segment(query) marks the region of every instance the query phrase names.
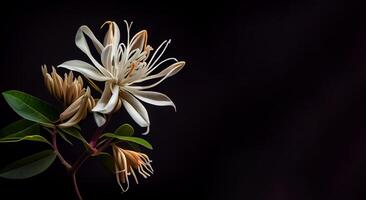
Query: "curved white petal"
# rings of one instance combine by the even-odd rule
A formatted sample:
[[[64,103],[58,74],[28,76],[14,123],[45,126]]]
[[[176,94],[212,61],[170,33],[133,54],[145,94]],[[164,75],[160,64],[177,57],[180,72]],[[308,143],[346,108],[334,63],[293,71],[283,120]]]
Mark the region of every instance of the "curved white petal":
[[[94,119],[98,127],[100,127],[104,125],[106,121],[106,118],[101,114],[95,112],[93,113]]]
[[[149,127],[150,123],[148,114],[146,109],[142,104],[142,103],[137,100],[137,99],[127,92],[124,91],[122,94],[122,102],[124,106],[129,114],[134,120],[136,123],[142,127]]]
[[[107,70],[111,72],[112,66],[112,45],[107,45],[109,46],[106,46],[103,50],[101,54],[101,59],[103,66],[105,66]]]
[[[100,111],[103,113],[109,113],[113,111],[116,106],[118,102],[119,96],[119,86],[117,85],[115,85],[112,90],[112,95],[109,101],[106,105],[104,109],[104,110]]]
[[[118,50],[120,39],[120,30],[118,26],[114,21],[113,23],[114,33],[113,38],[112,45],[113,43],[112,56],[115,57],[116,57],[115,59],[117,59],[117,50]]]
[[[172,106],[176,111],[176,107],[172,100],[166,95],[158,92],[150,91],[134,90],[129,91],[137,98],[142,101],[153,105],[160,106]]]
[[[101,99],[97,102],[96,106],[91,110],[94,112],[98,112],[106,114],[112,112],[118,102],[119,92],[119,87],[118,85],[114,85],[112,89],[110,88],[110,84],[106,83]]]
[[[107,24],[108,24],[109,27],[107,32],[104,38],[104,46],[111,45],[113,46],[112,51],[112,56],[115,56],[117,53],[118,48],[120,39],[120,31],[118,25],[114,22],[110,21],[106,21],[102,26],[102,27]]]
[[[75,43],[77,47],[87,55],[95,66],[100,72],[106,76],[112,77],[111,76],[111,74],[102,66],[95,60],[90,51],[89,46],[84,35],[85,34],[90,37],[90,38],[93,42],[97,48],[97,50],[100,54],[103,48],[104,49],[103,45],[96,39],[94,35],[91,31],[87,26],[81,26],[78,30],[75,37]]]
[[[97,111],[103,109],[105,105],[106,105],[109,100],[111,96],[111,88],[109,83],[105,83],[105,86],[103,90],[101,98],[100,98],[95,106],[92,110],[93,111]]]
[[[82,74],[88,78],[98,81],[104,81],[109,80],[112,78],[104,76],[102,73],[101,73],[93,66],[88,63],[85,62],[80,60],[69,60],[71,61],[67,61],[58,66],[59,67],[65,68],[70,70],[78,72]]]
[[[148,89],[154,87],[162,82],[167,78],[174,75],[180,71],[183,67],[185,64],[184,60],[173,64],[167,68],[161,71],[160,73],[146,77],[146,78],[135,81],[130,83],[130,85],[126,86],[126,88],[130,89],[143,90]],[[163,77],[163,78],[153,84],[145,86],[131,86],[131,84],[153,79],[157,78],[161,78],[159,77]]]
[[[107,33],[106,33],[104,38],[103,45],[106,46],[112,43],[113,37],[113,25],[111,21],[108,21],[104,23],[101,27],[102,29],[106,24],[108,25],[108,29]]]
[[[131,49],[130,49],[131,51],[135,49],[141,49],[139,50],[144,51],[145,48],[147,44],[147,31],[145,30],[143,30],[141,31],[136,34],[135,34],[130,43]]]
[[[102,53],[100,52],[102,51],[104,47],[95,36],[91,30],[86,26],[84,25],[79,28],[76,36],[78,36],[78,34],[82,34],[80,33],[82,32],[88,36],[90,38],[94,45],[98,53]],[[84,39],[85,41],[85,37],[82,35],[80,35],[82,38],[79,39]]]

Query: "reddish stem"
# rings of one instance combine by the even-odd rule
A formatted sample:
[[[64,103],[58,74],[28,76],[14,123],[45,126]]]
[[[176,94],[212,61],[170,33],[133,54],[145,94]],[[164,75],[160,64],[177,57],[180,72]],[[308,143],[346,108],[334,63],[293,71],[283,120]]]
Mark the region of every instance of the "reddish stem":
[[[71,170],[72,167],[71,166],[63,157],[59,151],[58,149],[57,142],[57,131],[55,127],[51,133],[52,139],[52,146],[56,154],[60,161],[65,167],[68,171]]]
[[[79,200],[82,200],[83,199],[79,190],[76,178],[76,171],[73,171],[71,174],[73,184],[74,190]]]
[[[79,200],[82,200],[82,197],[78,187],[76,178],[76,174],[79,169],[87,159],[91,157],[94,154],[102,150],[96,148],[97,144],[98,141],[101,135],[105,128],[108,124],[111,118],[111,114],[109,115],[108,115],[107,119],[104,125],[98,128],[89,143],[90,146],[94,152],[90,153],[91,152],[86,151],[77,159],[71,168],[70,173],[72,177],[73,184],[75,192],[76,193]],[[103,149],[106,148],[105,143],[103,146]],[[110,145],[110,142],[106,142],[109,143]]]
[[[107,117],[106,122],[100,127],[98,127],[95,133],[92,137],[89,143],[90,147],[94,150],[96,150],[97,143],[106,126],[107,126],[111,118],[112,114],[109,114]]]

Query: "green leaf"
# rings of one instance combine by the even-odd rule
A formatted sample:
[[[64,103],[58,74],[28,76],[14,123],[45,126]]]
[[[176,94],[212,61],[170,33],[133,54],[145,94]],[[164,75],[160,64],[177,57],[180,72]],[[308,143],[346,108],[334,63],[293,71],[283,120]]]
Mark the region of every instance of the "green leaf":
[[[49,144],[51,146],[52,146],[50,142],[42,136],[40,135],[28,135],[30,136],[14,137],[10,137],[2,138],[0,141],[0,143],[10,143],[24,141],[24,140],[26,141],[30,141],[41,142]]]
[[[8,137],[18,137],[22,136],[39,134],[40,132],[40,126],[37,124],[33,122],[23,119],[21,119],[7,126],[0,130],[0,139]]]
[[[81,127],[77,124],[73,126],[75,128],[79,130],[80,131],[81,131]]]
[[[40,131],[40,126],[37,124],[33,122],[23,119],[22,119],[11,124],[2,129],[1,130],[0,139],[0,143],[8,143],[24,141],[30,141],[43,142],[48,144],[52,146],[43,136],[39,135]]]
[[[76,128],[71,127],[69,128],[60,128],[58,129],[65,133],[79,140],[83,143],[86,144],[88,143],[85,139],[81,134],[79,130]]]
[[[115,133],[116,135],[123,136],[132,136],[134,133],[134,129],[131,125],[127,124],[124,124],[120,126],[115,130],[114,134]]]
[[[54,151],[50,150],[46,150],[44,151],[43,151],[16,161],[13,163],[7,166],[2,170],[0,172],[0,177],[6,178],[9,179],[24,179],[32,177],[41,173],[47,169],[54,161],[56,157],[56,155]]]
[[[58,112],[51,106],[49,104],[38,98],[20,91],[11,90],[2,93],[5,99],[11,108],[19,115],[27,120],[36,122],[48,127],[53,127],[52,123],[58,119]]]
[[[126,142],[132,149],[136,151],[141,152],[141,148],[140,147],[138,144],[131,142],[127,142],[126,140]]]
[[[147,141],[144,139],[137,137],[121,136],[117,135],[113,133],[106,133],[101,136],[105,137],[114,138],[122,141],[133,142],[140,145],[145,147],[149,149],[153,149],[152,145]]]
[[[69,144],[73,146],[73,143],[67,138],[63,132],[58,130],[58,132],[62,139],[68,143]]]
[[[110,154],[105,152],[101,152],[97,157],[98,159],[101,163],[104,168],[109,171],[114,173],[115,172],[114,163],[114,159]]]

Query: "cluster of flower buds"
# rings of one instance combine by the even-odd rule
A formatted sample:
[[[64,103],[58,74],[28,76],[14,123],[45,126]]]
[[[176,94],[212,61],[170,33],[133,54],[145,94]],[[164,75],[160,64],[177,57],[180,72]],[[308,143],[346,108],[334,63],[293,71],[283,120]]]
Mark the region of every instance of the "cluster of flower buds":
[[[138,180],[136,175],[135,170],[141,175],[145,178],[150,177],[153,173],[153,169],[150,163],[152,162],[147,155],[142,153],[130,150],[126,150],[119,147],[115,145],[112,145],[115,162],[116,179],[119,185],[124,192],[128,190],[129,186],[129,176],[132,175],[137,185],[138,184]]]
[[[88,112],[90,112],[95,105],[96,104],[94,99],[91,95],[90,88],[83,88],[83,81],[81,77],[74,78],[72,71],[67,74],[65,73],[63,78],[59,75],[54,67],[52,68],[52,72],[49,74],[46,66],[42,66],[42,73],[44,77],[44,81],[47,88],[51,95],[63,103],[67,107],[60,115],[60,121],[61,123],[57,126],[65,128],[73,126],[77,124],[86,117]]]

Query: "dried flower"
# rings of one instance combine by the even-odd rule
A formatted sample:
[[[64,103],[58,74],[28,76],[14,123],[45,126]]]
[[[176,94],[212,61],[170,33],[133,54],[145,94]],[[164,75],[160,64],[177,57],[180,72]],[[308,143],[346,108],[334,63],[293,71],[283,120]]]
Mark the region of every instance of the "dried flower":
[[[147,31],[143,30],[139,32],[130,40],[130,31],[131,25],[126,22],[127,28],[127,40],[126,44],[120,42],[120,32],[116,22],[106,22],[109,26],[103,45],[98,41],[90,29],[86,26],[81,26],[77,32],[75,39],[76,46],[83,51],[92,61],[93,65],[79,60],[74,60],[68,61],[58,66],[81,73],[86,77],[96,81],[105,81],[105,86],[101,98],[92,111],[98,113],[107,114],[115,110],[120,98],[129,115],[142,127],[147,127],[147,133],[149,130],[150,122],[147,110],[139,100],[153,105],[162,106],[175,106],[168,96],[161,93],[145,90],[156,86],[169,77],[179,72],[186,63],[173,58],[168,58],[158,62],[171,40],[163,42],[148,61],[148,58],[152,49],[147,43]],[[102,65],[92,56],[84,34],[90,38],[97,50],[101,55]],[[173,61],[173,64],[156,74],[151,75],[155,69],[168,61]],[[157,82],[146,86],[136,85],[142,82],[160,78]],[[96,121],[98,125],[103,124],[103,118],[96,116]]]
[[[114,144],[112,145],[115,162],[116,177],[117,181],[123,192],[126,192],[129,188],[129,176],[132,174],[137,185],[138,184],[138,180],[136,175],[135,170],[145,178],[147,178],[153,174],[153,170],[151,165],[151,161],[147,155],[142,153],[130,150],[126,150],[119,147]]]

